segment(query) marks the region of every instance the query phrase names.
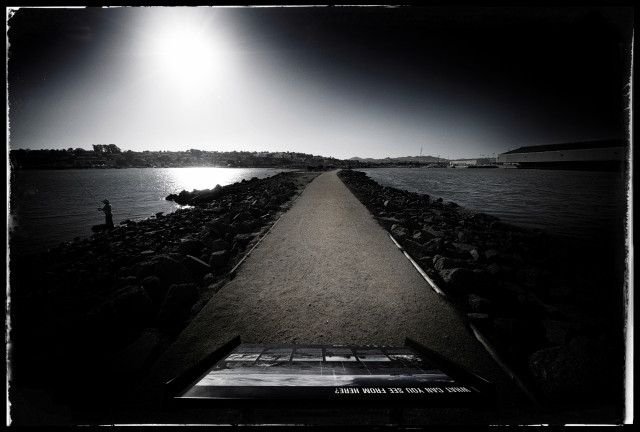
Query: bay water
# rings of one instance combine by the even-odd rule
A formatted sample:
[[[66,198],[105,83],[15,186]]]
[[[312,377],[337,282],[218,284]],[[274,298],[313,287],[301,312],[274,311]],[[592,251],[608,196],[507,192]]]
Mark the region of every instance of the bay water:
[[[481,212],[498,217],[504,222],[531,229],[539,229],[549,234],[560,237],[577,246],[592,244],[604,241],[608,243],[624,243],[627,208],[627,181],[624,173],[618,172],[518,169],[462,169],[406,168],[376,168],[361,170],[381,185],[429,195],[433,199],[441,198],[446,202],[453,202],[473,212]]]
[[[74,169],[66,170],[12,170],[10,181],[9,217],[9,233],[12,239],[11,246],[18,250],[33,252],[42,252],[61,243],[89,237],[93,234],[90,227],[105,223],[104,213],[97,210],[104,206],[101,200],[108,199],[112,205],[113,219],[116,226],[121,222],[128,219],[138,221],[152,216],[159,212],[169,213],[179,209],[179,205],[165,199],[169,194],[198,189],[212,189],[218,184],[223,186],[246,180],[269,177],[287,170],[268,168],[218,168],[210,167],[192,168],[183,168]]]
[[[372,168],[360,170],[382,185],[430,195],[432,199],[442,198],[446,202],[452,201],[469,210],[493,215],[508,223],[528,228],[536,228],[581,244],[605,241],[624,244],[627,195],[626,179],[623,173],[547,170],[497,169]],[[165,199],[167,195],[185,190],[210,189],[219,184],[223,186],[254,177],[266,178],[284,170],[269,168],[204,168],[139,168],[117,169],[39,170],[13,171],[11,175],[8,225],[13,247],[37,253],[77,237],[84,238],[92,235],[91,226],[104,223],[104,214],[98,210],[105,198],[111,200],[115,225],[127,219],[140,220],[160,212],[169,213],[181,207]]]

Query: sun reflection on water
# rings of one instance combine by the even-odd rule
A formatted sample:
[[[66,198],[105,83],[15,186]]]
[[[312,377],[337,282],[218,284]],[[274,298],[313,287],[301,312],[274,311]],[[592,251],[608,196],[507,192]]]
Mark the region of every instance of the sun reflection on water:
[[[223,186],[239,182],[252,176],[262,178],[277,174],[280,170],[271,170],[256,169],[254,174],[251,169],[210,167],[191,167],[189,168],[169,168],[164,171],[165,177],[164,181],[170,186],[166,190],[172,190],[177,193],[183,190],[189,191],[207,189],[212,189],[217,185]]]

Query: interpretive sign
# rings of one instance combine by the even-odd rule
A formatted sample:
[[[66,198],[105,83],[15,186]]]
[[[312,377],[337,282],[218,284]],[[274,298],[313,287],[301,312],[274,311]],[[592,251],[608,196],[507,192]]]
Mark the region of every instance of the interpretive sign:
[[[218,352],[210,365],[196,376],[193,370],[191,378],[182,379],[181,384],[176,381],[168,384],[173,388],[172,398],[174,403],[217,402],[281,401],[286,400],[298,403],[355,404],[379,403],[389,405],[401,405],[412,404],[442,406],[472,406],[486,403],[493,390],[491,383],[459,367],[447,362],[444,358],[407,338],[407,346],[299,345],[241,344],[228,344],[225,352]]]

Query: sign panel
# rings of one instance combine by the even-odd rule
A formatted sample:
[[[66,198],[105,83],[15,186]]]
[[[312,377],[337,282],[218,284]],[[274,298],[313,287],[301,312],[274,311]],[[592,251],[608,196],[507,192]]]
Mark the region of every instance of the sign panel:
[[[340,404],[379,402],[392,405],[416,402],[420,405],[470,406],[478,403],[482,394],[491,384],[472,374],[459,377],[452,376],[453,368],[443,371],[441,358],[437,364],[423,352],[409,346],[272,345],[254,344],[239,344],[228,352],[218,355],[216,361],[175,395],[173,399],[181,402],[198,401],[224,401],[289,400],[299,402],[330,402]]]

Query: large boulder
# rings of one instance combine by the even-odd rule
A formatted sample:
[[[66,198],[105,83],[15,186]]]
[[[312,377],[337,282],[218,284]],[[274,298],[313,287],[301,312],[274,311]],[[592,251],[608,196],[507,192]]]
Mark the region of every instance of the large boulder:
[[[220,269],[225,266],[228,262],[230,258],[231,254],[228,250],[225,250],[212,253],[209,260],[209,265],[212,271],[216,271]]]
[[[164,287],[161,283],[159,278],[155,276],[150,276],[143,279],[140,283],[140,285],[144,290],[146,294],[152,301],[156,307],[160,307],[165,298],[168,287]]]
[[[224,240],[222,239],[218,239],[214,241],[213,241],[209,247],[210,252],[218,252],[227,250],[230,248],[228,243]]]
[[[252,232],[253,230],[253,226],[249,221],[245,221],[247,222],[233,223],[232,225],[237,233],[243,234],[247,234]]]
[[[198,256],[206,246],[205,243],[200,240],[187,238],[188,239],[182,239],[178,247],[178,253],[183,255],[187,255]]]
[[[155,264],[154,269],[155,274],[165,286],[169,286],[173,284],[178,284],[191,282],[193,278],[191,273],[188,268],[178,261],[167,256],[159,256]]]
[[[403,226],[399,224],[394,224],[391,228],[390,230],[391,234],[396,240],[401,241],[405,239],[410,237],[409,234],[408,230]]]
[[[152,321],[155,310],[153,302],[147,295],[143,288],[139,286],[127,286],[116,292],[109,302],[114,314],[115,320],[114,324],[118,331],[125,334],[139,330],[149,325]]]
[[[427,231],[421,229],[414,232],[414,233],[412,237],[413,240],[421,244],[422,245],[436,237],[432,234]]]
[[[219,238],[225,238],[230,235],[235,235],[236,233],[234,228],[221,217],[209,223],[209,229]]]
[[[253,217],[251,213],[246,211],[244,211],[237,214],[237,215],[233,217],[232,221],[236,223],[241,223],[253,219]]]
[[[577,333],[581,327],[579,323],[569,322],[546,318],[541,322],[545,330],[546,337],[549,344],[555,346],[563,346],[567,344],[571,337]]]
[[[423,245],[415,241],[407,239],[402,242],[402,245],[407,252],[413,257],[420,257],[428,255],[427,250]]]
[[[192,274],[199,278],[209,273],[210,273],[211,269],[209,265],[201,260],[191,255],[187,255],[181,262],[187,268],[192,272]]]
[[[143,279],[147,277],[154,276],[155,274],[155,262],[151,261],[143,261],[136,264],[133,268],[133,272],[138,279]]]
[[[546,285],[551,282],[551,275],[549,271],[536,267],[532,265],[525,265],[518,267],[517,276],[519,281],[530,288],[535,289]]]
[[[493,263],[488,265],[487,264],[486,269],[487,273],[492,274],[490,275],[498,276],[502,274],[503,270],[501,266],[495,263]]]
[[[504,254],[504,253],[494,249],[489,249],[484,252],[485,259],[490,263],[500,263]]]
[[[448,257],[440,255],[435,255],[433,258],[433,266],[437,271],[441,271],[447,269],[452,269],[458,267],[456,261]]]
[[[439,253],[443,250],[444,244],[444,239],[439,237],[431,239],[424,246],[428,255],[435,255]]]
[[[210,202],[220,197],[223,193],[223,187],[218,184],[214,189],[198,190],[193,191],[193,196],[190,201],[191,204],[195,204],[206,203]]]
[[[457,257],[462,258],[468,258],[472,251],[476,250],[477,254],[477,247],[473,245],[464,243],[455,242],[451,242],[447,244],[447,249],[453,254]]]
[[[453,297],[461,297],[466,295],[474,290],[474,272],[465,268],[453,268],[451,269],[444,269],[438,272],[446,285],[445,290],[447,294]]]
[[[470,294],[468,297],[468,303],[470,307],[474,312],[481,313],[489,314],[494,312],[495,307],[491,301],[479,295],[475,294]]]
[[[138,279],[134,276],[122,276],[115,279],[113,284],[112,287],[114,290],[118,290],[130,285],[135,285],[137,280]]]
[[[558,402],[578,402],[588,400],[601,400],[613,397],[611,390],[616,384],[611,379],[611,372],[607,350],[599,347],[594,343],[585,343],[583,338],[578,338],[567,346],[560,346],[543,349],[534,353],[529,360],[530,370],[536,383],[548,399]]]
[[[192,283],[187,284],[176,284],[170,286],[166,297],[158,313],[157,318],[158,328],[168,333],[173,335],[182,330],[190,315],[192,306],[196,303],[199,297],[197,286]]]
[[[393,217],[378,217],[377,219],[380,225],[384,227],[386,229],[391,231],[391,227],[395,224],[399,224],[400,222],[397,218]]]
[[[251,234],[239,234],[234,237],[234,244],[239,248],[245,248],[249,243],[251,241],[255,238],[255,235]]]
[[[428,235],[432,236],[434,238],[444,238],[445,234],[444,230],[440,230],[435,227],[434,226],[429,224],[424,224],[423,227],[422,231],[423,231]]]

